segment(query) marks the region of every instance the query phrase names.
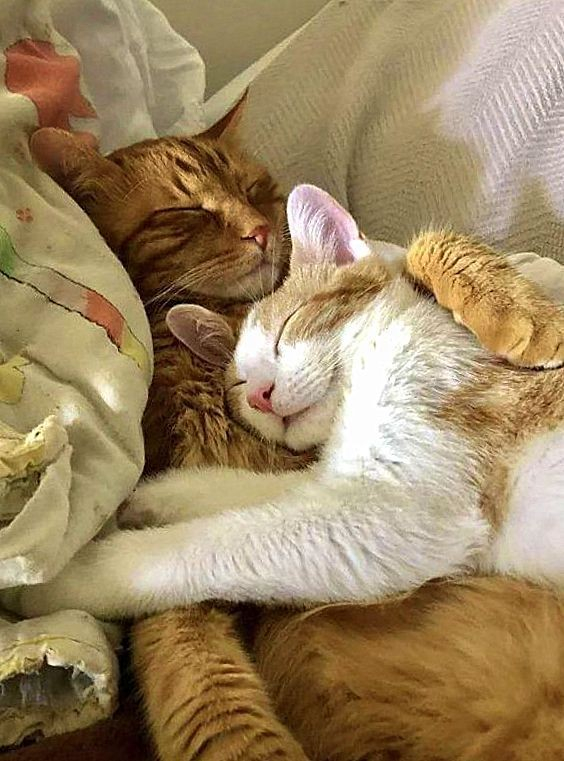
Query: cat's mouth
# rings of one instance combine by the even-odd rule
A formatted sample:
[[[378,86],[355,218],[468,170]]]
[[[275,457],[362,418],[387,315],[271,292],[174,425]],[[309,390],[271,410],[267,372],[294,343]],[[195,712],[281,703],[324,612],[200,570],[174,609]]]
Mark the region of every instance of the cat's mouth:
[[[279,416],[275,412],[257,413],[264,419],[266,424],[272,426],[272,430],[278,432],[277,439],[290,449],[297,452],[301,452],[322,444],[327,438],[332,427],[336,411],[338,395],[338,388],[336,384],[331,383],[321,398],[291,415]]]
[[[237,278],[237,290],[247,296],[255,297],[264,295],[272,292],[278,284],[281,274],[281,269],[273,254],[267,257],[263,256],[243,275]]]
[[[322,444],[328,437],[333,424],[340,397],[339,394],[340,384],[333,379],[321,397],[306,407],[289,415],[280,415],[273,411],[261,411],[250,406],[247,399],[246,382],[236,382],[229,390],[229,404],[236,418],[246,427],[257,432],[267,440],[279,443],[296,452],[302,452]]]
[[[281,420],[286,431],[289,427],[298,422],[302,421],[311,409],[311,405],[296,413],[282,417]]]

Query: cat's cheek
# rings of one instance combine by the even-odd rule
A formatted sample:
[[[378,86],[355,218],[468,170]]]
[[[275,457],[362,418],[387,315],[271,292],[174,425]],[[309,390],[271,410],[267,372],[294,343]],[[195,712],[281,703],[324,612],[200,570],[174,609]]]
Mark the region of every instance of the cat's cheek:
[[[334,425],[339,406],[340,388],[337,384],[333,384],[323,399],[305,411],[302,418],[287,429],[284,442],[288,448],[296,452],[303,452],[323,444],[328,440]]]

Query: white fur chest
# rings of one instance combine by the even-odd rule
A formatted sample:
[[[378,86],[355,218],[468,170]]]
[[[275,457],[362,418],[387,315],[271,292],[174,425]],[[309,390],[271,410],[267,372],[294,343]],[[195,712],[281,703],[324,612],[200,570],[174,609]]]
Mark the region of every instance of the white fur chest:
[[[490,556],[486,564],[487,570],[524,576],[540,582],[550,582],[562,587],[564,583],[564,424],[556,430],[543,433],[526,444],[516,456],[512,476],[506,518],[492,546]]]
[[[398,279],[362,314],[347,326],[342,339],[342,350],[346,359],[344,363],[343,400],[338,422],[326,451],[326,461],[329,469],[342,475],[365,477],[380,482],[401,486],[411,501],[414,489],[419,491],[422,508],[427,501],[451,501],[453,494],[470,509],[477,507],[478,499],[473,479],[476,456],[469,441],[437,419],[437,413],[447,396],[470,379],[483,353],[474,340],[465,330],[455,325],[448,314],[434,303],[415,293],[405,281]]]

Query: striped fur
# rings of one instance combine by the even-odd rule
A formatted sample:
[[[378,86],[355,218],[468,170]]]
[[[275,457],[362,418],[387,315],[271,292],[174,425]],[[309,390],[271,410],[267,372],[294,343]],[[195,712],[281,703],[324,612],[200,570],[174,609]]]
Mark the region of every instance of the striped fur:
[[[286,271],[283,200],[266,170],[242,155],[224,133],[217,139],[217,131],[192,139],[170,137],[136,144],[105,157],[75,135],[42,129],[31,144],[37,161],[70,193],[91,217],[110,246],[123,261],[147,308],[154,342],[155,371],[144,421],[147,467],[149,473],[171,465],[182,467],[216,464],[268,471],[301,467],[312,460],[311,454],[298,455],[261,441],[229,417],[224,394],[223,371],[198,359],[175,340],[165,324],[166,311],[175,303],[188,301],[205,305],[223,313],[236,332],[252,301],[271,291]],[[231,614],[203,605],[169,612],[137,623],[131,631],[134,665],[155,747],[162,761],[267,761],[306,761],[302,750],[276,718],[262,684],[236,634]],[[255,227],[266,224],[272,230],[262,272],[255,272],[259,251],[246,237]]]
[[[266,445],[229,417],[225,404],[222,372],[195,357],[173,338],[165,323],[166,310],[178,300],[212,306],[225,315],[236,331],[248,308],[248,299],[262,295],[277,283],[284,266],[280,196],[264,171],[246,163],[236,152],[214,142],[169,139],[126,149],[113,156],[123,170],[133,172],[141,164],[145,173],[158,166],[166,182],[187,195],[189,206],[200,201],[217,212],[214,225],[190,212],[177,227],[181,214],[154,215],[116,246],[148,307],[155,349],[155,374],[144,422],[148,469],[153,471],[171,465],[186,467],[207,464],[221,464],[263,471],[300,467],[311,458]],[[132,630],[134,664],[154,744],[162,761],[215,761],[279,759],[283,761],[306,761],[302,750],[276,718],[264,688],[235,632],[231,615],[209,606],[195,606],[186,610],[175,610],[137,623]],[[277,232],[271,270],[232,298],[221,298],[230,283],[239,281],[246,273],[246,254],[232,250],[214,259],[213,252],[222,243],[217,225],[234,226],[237,232],[227,244],[263,220],[255,217],[255,208],[243,209],[239,201],[242,188],[254,185],[256,210],[268,214],[268,221]],[[166,291],[180,277],[187,285],[175,293]]]
[[[164,761],[275,761],[307,761],[302,749],[275,717],[261,679],[243,648],[235,630],[233,616],[210,606],[201,605],[185,610],[176,610],[136,623],[133,628],[133,663],[144,697],[147,717],[159,756]]]
[[[564,754],[564,600],[551,591],[516,580],[498,577],[427,585],[410,596],[381,605],[328,607],[312,613],[265,612],[255,647],[258,669],[271,689],[276,706],[313,761],[562,761]]]
[[[258,629],[257,650],[260,671],[272,691],[276,705],[312,759],[328,761],[441,761],[498,759],[512,740],[511,759],[557,761],[562,746],[561,697],[561,604],[548,593],[518,582],[477,580],[475,589],[446,584],[417,594],[389,609],[357,607],[305,616],[284,611],[267,614]],[[265,761],[269,759],[305,759],[303,752],[274,715],[264,689],[235,632],[233,616],[214,607],[203,605],[162,614],[136,624],[133,631],[134,661],[158,753],[164,761]],[[233,423],[226,412],[221,379],[176,346],[164,328],[163,312],[156,307],[162,280],[169,285],[176,269],[160,264],[155,252],[174,258],[180,249],[165,248],[153,216],[146,227],[108,223],[117,187],[115,172],[105,167],[100,176],[114,177],[112,187],[92,214],[106,237],[123,256],[147,302],[154,299],[150,312],[156,341],[158,393],[153,395],[145,425],[149,436],[165,443],[149,455],[153,468],[172,462],[181,465],[219,463],[264,470],[300,466],[305,462],[280,449],[265,453],[264,445]],[[247,305],[188,290],[180,295],[220,310],[237,326]],[[535,689],[527,702],[529,679],[535,680]],[[421,281],[434,290],[437,286],[420,273]],[[123,152],[117,161],[123,172],[126,162]],[[178,235],[170,219],[170,237]],[[156,144],[149,146],[149,154],[158,153]]]

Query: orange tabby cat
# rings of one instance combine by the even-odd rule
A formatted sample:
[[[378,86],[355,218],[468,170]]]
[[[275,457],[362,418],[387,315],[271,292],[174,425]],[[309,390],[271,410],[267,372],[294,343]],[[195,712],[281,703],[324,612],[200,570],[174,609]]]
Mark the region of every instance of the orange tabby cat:
[[[272,715],[264,692],[233,632],[233,620],[224,613],[207,606],[195,606],[187,611],[172,611],[136,625],[134,635],[137,669],[160,753],[163,759],[203,759],[304,758],[303,753]],[[358,744],[347,713],[356,684],[324,682],[325,672],[317,668],[321,658],[338,659],[342,648],[347,648],[353,662],[368,663],[354,633],[359,609],[348,609],[335,625],[342,639],[335,638],[335,631],[321,627],[312,639],[312,647],[305,648],[302,639],[312,633],[311,618],[302,623],[301,616],[289,615],[286,622],[296,636],[287,640],[289,649],[268,620],[259,628],[258,650],[264,673],[299,739],[313,758],[341,759],[380,758],[378,748],[394,747],[391,743]],[[179,384],[184,391],[177,396],[176,414],[188,406],[187,439],[179,428],[175,439],[148,456],[154,468],[166,463],[166,452],[177,440],[182,455],[171,460],[178,464],[214,463],[247,466],[262,470],[303,464],[282,450],[266,457],[263,444],[235,426],[235,437],[224,409],[222,379],[207,366],[181,352],[165,332],[162,310],[152,325],[168,353],[161,377],[166,390],[155,406],[155,418],[147,417],[146,427],[162,441],[162,430],[172,430],[161,411],[168,408]],[[459,620],[472,623],[465,613],[466,600],[457,596],[449,585],[453,601],[436,614],[432,607],[427,614],[445,632]],[[369,634],[374,640],[372,669],[363,671],[367,685],[377,680],[384,663],[378,664],[379,638],[390,625],[377,612]],[[359,708],[355,723],[371,729],[381,707],[371,692],[362,704],[353,703],[353,714]],[[437,695],[439,718],[457,685],[454,676],[447,668],[442,681],[436,684],[445,701]],[[492,588],[480,588],[481,605],[491,612],[502,609],[495,585],[502,582],[494,579]],[[446,637],[441,653],[445,664],[455,660],[461,641]],[[397,725],[385,731],[398,733],[397,727],[409,719],[409,706],[397,700]],[[401,638],[390,656],[397,675],[405,658]],[[429,645],[429,629],[415,627],[411,637],[423,648]],[[436,714],[428,718],[423,706],[420,719],[429,735],[437,723]],[[56,170],[51,172],[81,201],[80,193]],[[418,607],[418,597],[404,602],[406,617]],[[237,319],[247,308],[233,304],[226,310]],[[515,668],[520,666],[520,653],[511,652],[506,660]],[[535,596],[525,584],[517,585],[523,600]],[[184,358],[177,375],[169,369],[179,353]],[[200,297],[196,299],[208,305],[226,308],[223,302]],[[292,695],[291,680],[297,680],[295,711],[291,712]],[[202,420],[216,423],[209,430],[211,441],[206,441]],[[162,284],[162,279],[144,292],[151,299]],[[105,233],[102,213],[96,221],[111,243],[113,230]],[[500,686],[496,677],[487,683],[494,693]],[[547,622],[533,621],[538,629],[550,631]],[[347,646],[347,617],[350,612],[351,637]],[[66,174],[73,174],[73,162],[67,159]],[[167,152],[160,168],[175,157]],[[465,739],[474,742],[471,726]],[[307,658],[303,666],[299,660],[300,651]],[[158,239],[146,240],[148,250]],[[404,756],[408,758],[430,758],[435,756]],[[526,617],[519,609],[521,626]],[[111,229],[111,213],[105,218]],[[178,300],[188,299],[184,290]],[[277,623],[287,632],[283,619]],[[475,641],[469,633],[468,647]],[[476,685],[483,675],[476,672]],[[189,290],[190,300],[198,295]],[[275,638],[269,645],[268,632]],[[282,660],[289,666],[283,673]],[[169,275],[167,285],[175,279]]]
[[[169,307],[178,301],[201,303],[222,313],[236,330],[251,301],[272,290],[284,274],[287,265],[283,200],[267,172],[242,155],[230,142],[228,131],[237,115],[237,109],[207,133],[194,139],[168,138],[143,142],[102,157],[90,137],[42,128],[32,136],[31,149],[37,162],[83,207],[127,269],[146,306],[154,342],[155,373],[143,422],[148,472],[172,465],[177,467],[216,464],[267,471],[302,467],[313,458],[266,444],[230,418],[225,407],[222,371],[183,348],[171,334],[164,320]],[[133,660],[155,744],[162,761],[199,757],[201,761],[274,758],[303,761],[305,755],[286,729],[276,720],[265,691],[239,639],[236,622],[228,611],[204,605],[169,612],[136,623],[132,631]]]
[[[427,586],[406,598],[381,606],[335,606],[304,614],[266,614],[258,632],[256,651],[260,668],[274,694],[277,706],[312,759],[339,761],[398,758],[416,760],[562,759],[564,752],[564,640],[561,634],[564,604],[552,591],[535,588],[526,583],[499,578]],[[477,333],[483,343],[519,365],[557,367],[564,361],[564,312],[540,299],[538,292],[483,246],[453,235],[424,235],[411,247],[407,259],[412,276],[435,291],[439,300]],[[494,528],[505,523],[508,494],[504,494],[506,475],[494,465],[521,438],[562,426],[562,370],[522,373],[495,362],[477,385],[463,385],[446,396],[441,414],[449,425],[474,435],[488,476],[483,483],[481,510]],[[257,319],[279,337],[278,318],[304,341],[332,320],[343,320],[359,309],[359,300],[374,298],[388,275],[367,259],[365,269],[358,264],[320,294],[308,295],[307,273],[301,281],[298,273],[275,296],[264,303]],[[531,521],[531,573],[546,574],[559,547],[547,535],[542,545]],[[539,465],[539,518],[562,498],[561,491],[549,493],[559,474],[548,464]],[[197,475],[171,475],[167,510],[173,522],[181,520],[181,493]],[[274,555],[265,550],[259,572],[271,586],[268,565]],[[145,486],[154,504],[167,479]],[[331,536],[346,559],[346,543],[336,527]],[[203,508],[194,494],[186,505],[188,512]],[[247,580],[243,556],[234,573]],[[336,575],[327,576],[315,548],[323,578],[334,584]],[[274,493],[268,507],[274,515],[279,498]],[[158,505],[154,514],[156,524],[165,519]],[[355,583],[354,560],[348,578],[349,587]],[[214,497],[213,507],[219,509],[224,499]],[[454,488],[449,501],[463,498]],[[259,595],[261,582],[256,579],[253,594]],[[190,585],[190,571],[180,575]],[[275,545],[274,529],[266,536]],[[220,481],[220,471],[207,475]],[[233,493],[224,504],[234,505]],[[303,561],[303,576],[310,571]],[[361,517],[354,529],[360,533]]]
[[[498,577],[427,585],[406,598],[369,606],[338,606],[320,609],[309,614],[281,612],[265,614],[255,646],[258,669],[271,690],[276,707],[312,761],[563,761],[564,749],[564,600],[552,591],[512,579]]]

